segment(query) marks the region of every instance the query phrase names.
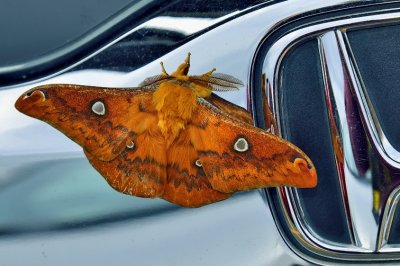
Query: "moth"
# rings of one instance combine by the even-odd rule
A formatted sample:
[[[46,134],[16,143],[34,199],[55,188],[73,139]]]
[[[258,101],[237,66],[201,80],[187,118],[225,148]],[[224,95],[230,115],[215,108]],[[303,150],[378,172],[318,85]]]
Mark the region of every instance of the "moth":
[[[215,95],[212,91],[224,91],[236,89],[243,85],[241,81],[227,74],[215,73],[215,69],[201,75],[189,76],[190,52],[185,60],[172,74],[168,74],[161,62],[162,73],[144,80],[139,88],[107,88],[65,84],[45,85],[33,88],[20,96],[15,105],[18,110],[27,115],[44,121],[56,128],[81,146],[90,163],[107,181],[116,190],[129,195],[152,198],[159,197],[176,204],[186,207],[198,207],[226,199],[236,192],[266,187],[289,186],[308,188],[316,186],[317,180],[316,170],[311,161],[297,146],[252,125],[252,118],[249,112]]]

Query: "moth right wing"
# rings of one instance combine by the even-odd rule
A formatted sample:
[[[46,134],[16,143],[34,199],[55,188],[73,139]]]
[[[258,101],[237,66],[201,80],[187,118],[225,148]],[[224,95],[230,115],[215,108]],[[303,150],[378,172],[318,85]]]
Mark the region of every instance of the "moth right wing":
[[[191,138],[197,151],[205,173],[213,188],[224,193],[232,193],[237,191],[276,186],[315,187],[317,181],[316,171],[310,159],[296,146],[276,136],[242,122],[217,109],[206,102],[200,100],[197,110],[194,115],[192,124],[189,128]]]

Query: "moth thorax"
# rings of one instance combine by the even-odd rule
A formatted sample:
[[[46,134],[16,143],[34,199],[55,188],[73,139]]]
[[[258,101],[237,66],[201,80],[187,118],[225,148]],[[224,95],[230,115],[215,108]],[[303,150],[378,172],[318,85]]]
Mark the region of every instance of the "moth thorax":
[[[94,113],[101,116],[105,115],[106,109],[104,103],[101,101],[97,101],[93,103],[91,108]]]
[[[156,109],[159,113],[163,113],[168,116],[173,116],[182,118],[184,120],[191,120],[193,112],[197,105],[197,100],[195,92],[191,89],[183,85],[177,83],[169,82],[161,83],[155,92],[154,92],[152,101]]]
[[[196,96],[192,90],[179,84],[171,82],[166,82],[159,85],[159,88],[153,93],[153,103],[158,113],[158,125],[167,142],[168,147],[178,136],[181,130],[185,128],[185,126],[192,118],[193,113],[197,105]]]
[[[198,97],[206,98],[210,96],[212,93],[211,87],[201,86],[193,83],[191,84],[196,95]]]
[[[234,144],[234,150],[238,151],[239,152],[245,152],[249,149],[249,145],[247,140],[245,138],[241,137],[239,138],[238,138]]]

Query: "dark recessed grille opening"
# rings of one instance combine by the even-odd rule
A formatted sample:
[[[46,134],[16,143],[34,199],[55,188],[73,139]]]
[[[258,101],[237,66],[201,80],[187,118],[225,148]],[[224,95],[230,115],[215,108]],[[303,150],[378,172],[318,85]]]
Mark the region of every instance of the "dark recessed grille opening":
[[[391,144],[398,150],[400,150],[400,88],[400,25],[387,26],[350,31],[347,34],[348,39],[368,95],[373,105],[375,112],[383,131]]]
[[[286,57],[281,68],[281,89],[280,94],[283,136],[298,146],[311,158],[315,165],[318,173],[318,186],[313,189],[298,189],[299,200],[304,214],[305,220],[310,229],[325,240],[342,243],[351,243],[350,235],[347,224],[334,158],[325,103],[324,89],[317,41],[315,39],[306,42],[292,50]]]

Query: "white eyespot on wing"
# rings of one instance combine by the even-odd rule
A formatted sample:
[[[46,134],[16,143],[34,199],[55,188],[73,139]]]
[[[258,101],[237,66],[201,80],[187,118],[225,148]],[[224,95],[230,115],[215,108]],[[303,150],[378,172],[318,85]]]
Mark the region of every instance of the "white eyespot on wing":
[[[198,158],[195,162],[195,165],[200,168],[202,167],[202,164],[200,160]]]
[[[131,141],[125,146],[129,149],[133,149],[135,147],[135,143],[132,141]]]
[[[95,101],[97,102],[93,103],[92,108],[91,108],[94,113],[101,116],[105,115],[106,111],[106,109],[104,103],[100,101]]]
[[[241,137],[239,138],[238,138],[234,144],[233,148],[234,148],[235,151],[242,152],[246,152],[249,148],[249,144],[247,140],[245,138]]]

